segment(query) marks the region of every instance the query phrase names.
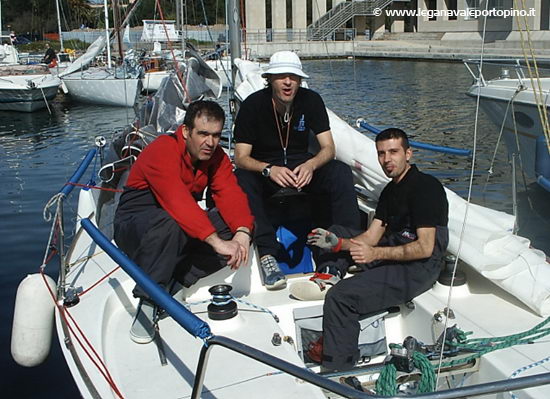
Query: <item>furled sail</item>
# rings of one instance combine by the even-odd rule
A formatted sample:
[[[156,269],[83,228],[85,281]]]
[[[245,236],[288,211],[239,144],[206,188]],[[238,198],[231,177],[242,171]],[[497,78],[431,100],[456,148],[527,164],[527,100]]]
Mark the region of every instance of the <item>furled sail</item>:
[[[101,53],[102,53],[105,47],[106,40],[104,36],[99,36],[88,48],[86,52],[76,60],[68,66],[66,70],[59,74],[59,77],[63,77],[79,70],[85,67],[96,57]]]

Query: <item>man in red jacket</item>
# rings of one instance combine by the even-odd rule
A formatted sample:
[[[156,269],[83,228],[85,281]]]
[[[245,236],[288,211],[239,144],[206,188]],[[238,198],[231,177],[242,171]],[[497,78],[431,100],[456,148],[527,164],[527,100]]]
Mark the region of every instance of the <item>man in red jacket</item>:
[[[188,107],[183,124],[174,134],[160,136],[145,148],[131,170],[117,209],[114,222],[114,235],[117,245],[160,285],[167,288],[174,277],[188,288],[199,279],[226,266],[236,269],[247,263],[253,222],[246,195],[241,190],[232,171],[232,165],[222,148],[218,145],[225,119],[224,111],[217,103],[210,101],[196,101]],[[155,306],[141,287],[135,286],[133,294],[141,300],[130,333],[132,339],[139,343],[150,343],[155,337],[154,321],[156,314]],[[206,187],[210,189],[216,207],[209,211],[203,210],[198,204]]]

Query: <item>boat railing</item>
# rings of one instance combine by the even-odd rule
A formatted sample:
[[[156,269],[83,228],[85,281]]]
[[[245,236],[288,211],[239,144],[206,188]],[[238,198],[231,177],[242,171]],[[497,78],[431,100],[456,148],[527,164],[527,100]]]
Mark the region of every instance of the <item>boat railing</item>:
[[[409,141],[410,147],[417,148],[437,152],[445,153],[454,155],[467,156],[471,156],[472,152],[471,150],[456,148],[454,147],[442,146],[410,140]],[[361,118],[359,118],[356,122],[357,127],[360,127],[372,133],[377,134],[381,133],[381,129],[371,125]]]
[[[182,327],[193,336],[202,339],[204,343],[199,356],[191,398],[198,399],[202,394],[204,378],[207,370],[209,353],[218,345],[298,378],[316,386],[347,398],[383,399],[389,397],[362,392],[332,380],[325,375],[317,374],[306,368],[301,367],[232,339],[222,336],[213,335],[208,324],[199,318],[174,299],[171,295],[150,279],[148,275],[110,241],[88,218],[81,219],[81,225],[97,245],[105,251],[138,285]],[[476,396],[521,389],[550,384],[550,373],[543,373],[537,375],[491,382],[436,392],[407,396],[411,398],[445,399]],[[390,398],[399,398],[395,396]]]
[[[493,67],[500,67],[501,71],[500,78],[510,78],[510,69],[513,69],[517,79],[519,80],[520,85],[524,85],[526,78],[525,71],[528,67],[523,59],[512,59],[508,60],[502,59],[483,59],[483,65],[487,65]],[[486,79],[483,73],[482,64],[481,60],[477,59],[464,59],[463,62],[470,74],[476,82],[482,86],[486,86]],[[537,66],[538,72],[545,76],[550,76],[550,59],[537,59]],[[471,66],[475,66],[477,70],[477,74],[473,71]],[[534,64],[529,64],[532,69]]]
[[[46,208],[55,203],[57,207],[55,217],[52,225],[52,229],[50,235],[50,240],[52,239],[53,233],[57,228],[58,232],[58,252],[60,261],[59,272],[59,280],[57,294],[59,299],[65,297],[66,279],[66,275],[68,271],[68,264],[65,258],[65,248],[64,219],[63,205],[64,201],[70,194],[82,177],[97,154],[97,149],[94,148],[88,151],[86,155],[73,174],[59,191],[46,206]]]

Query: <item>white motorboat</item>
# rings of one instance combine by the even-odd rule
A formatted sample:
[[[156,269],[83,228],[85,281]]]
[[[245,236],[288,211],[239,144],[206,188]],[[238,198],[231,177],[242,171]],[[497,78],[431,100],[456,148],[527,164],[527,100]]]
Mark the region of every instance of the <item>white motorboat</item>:
[[[18,294],[14,323],[22,323],[18,310],[31,318],[28,322],[40,336],[16,340],[14,356],[28,365],[40,361],[45,351],[47,326],[40,324],[33,310],[37,301],[42,306],[50,300],[49,314],[55,313],[55,322],[63,353],[83,397],[169,398],[194,397],[240,398],[244,396],[270,398],[305,398],[343,397],[380,398],[372,393],[388,361],[411,363],[416,345],[390,349],[388,343],[402,344],[409,335],[431,352],[431,367],[398,372],[398,379],[386,381],[400,392],[412,395],[426,376],[437,373],[440,354],[443,361],[439,375],[433,378],[437,392],[422,397],[446,398],[468,396],[502,398],[503,392],[513,391],[520,398],[547,399],[550,391],[549,341],[540,339],[550,332],[545,326],[550,320],[550,267],[544,254],[530,247],[528,241],[511,233],[514,218],[507,214],[468,203],[448,190],[450,243],[449,252],[460,257],[467,281],[451,289],[444,281],[400,308],[377,316],[365,329],[372,329],[384,349],[380,356],[366,357],[362,366],[349,373],[324,374],[304,356],[307,346],[305,330],[312,330],[322,301],[302,302],[291,298],[288,288],[275,292],[264,289],[259,272],[257,255],[253,247],[249,265],[236,271],[225,269],[201,280],[189,289],[179,289],[170,295],[159,288],[111,243],[112,219],[125,173],[142,146],[162,132],[172,131],[183,119],[183,89],[173,85],[161,89],[142,115],[145,119],[115,139],[100,171],[103,191],[89,185],[80,191],[74,238],[65,254],[63,241],[47,248],[60,248],[62,261],[58,286],[47,292],[41,276],[36,277],[42,288],[32,287],[32,298],[24,306],[23,283]],[[387,180],[377,163],[374,142],[328,111],[337,150],[337,158],[351,166],[356,178],[360,210],[368,216]],[[130,291],[137,280],[169,314],[158,321],[159,336],[154,343],[143,345],[132,343],[128,333],[137,304]],[[63,238],[63,199],[96,156],[93,149],[59,196],[50,201],[56,208],[51,237]],[[260,69],[248,62],[236,60],[242,82],[236,93],[240,99],[263,87]],[[449,332],[472,331],[472,341],[464,342],[465,350],[447,348],[442,355],[436,341],[447,326]],[[209,307],[223,306],[236,301],[237,315],[224,321],[209,314]],[[352,388],[342,377],[356,377],[365,393]],[[222,304],[219,299],[223,284],[232,285],[231,297],[225,291]],[[300,274],[288,276],[290,284],[310,277]],[[104,140],[97,139],[98,153],[103,152]],[[205,93],[193,92],[194,99]],[[209,291],[213,286],[217,299]],[[172,100],[162,100],[168,94]]]
[[[48,69],[45,65],[24,66],[22,65],[0,66],[0,110],[27,112],[33,112],[48,106],[47,102],[51,101],[58,94],[58,89],[61,83],[60,79],[51,75]]]
[[[510,156],[520,155],[522,169],[530,178],[537,178],[540,185],[550,191],[550,158],[547,142],[537,104],[537,96],[542,109],[550,116],[550,77],[542,77],[538,80],[532,80],[524,75],[524,67],[518,62],[514,64],[507,64],[485,61],[487,64],[485,68],[490,68],[491,65],[501,67],[501,73],[499,77],[486,80],[482,74],[475,75],[467,65],[473,61],[466,61],[465,63],[475,80],[472,86],[468,89],[467,94],[474,98],[480,97],[480,105],[490,119],[502,132]],[[515,76],[510,76],[510,71],[515,71]]]

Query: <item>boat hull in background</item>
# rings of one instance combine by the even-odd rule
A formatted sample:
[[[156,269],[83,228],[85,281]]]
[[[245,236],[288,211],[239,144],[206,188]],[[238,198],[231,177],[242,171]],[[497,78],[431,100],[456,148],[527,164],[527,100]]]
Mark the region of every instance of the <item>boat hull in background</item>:
[[[19,76],[3,76],[0,81],[0,110],[27,112],[32,112],[46,107],[46,101],[50,101],[57,95],[59,86],[61,82],[59,79],[50,75],[23,75]]]
[[[133,107],[137,100],[137,96],[141,89],[141,80],[137,78],[117,78],[112,74],[104,70],[91,72],[89,70],[82,73],[78,72],[64,76],[62,80],[66,87],[69,95],[74,100],[80,102],[102,105],[126,107]]]

